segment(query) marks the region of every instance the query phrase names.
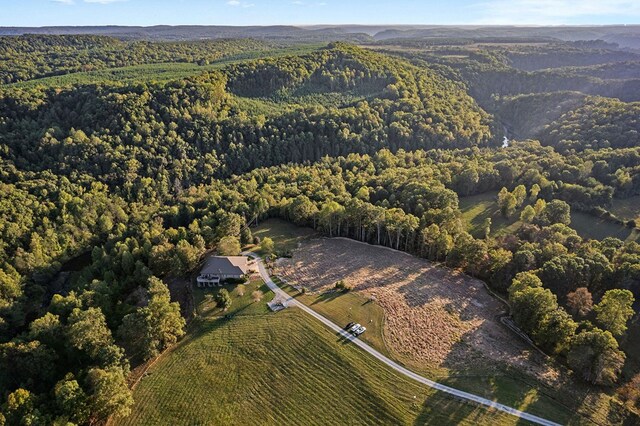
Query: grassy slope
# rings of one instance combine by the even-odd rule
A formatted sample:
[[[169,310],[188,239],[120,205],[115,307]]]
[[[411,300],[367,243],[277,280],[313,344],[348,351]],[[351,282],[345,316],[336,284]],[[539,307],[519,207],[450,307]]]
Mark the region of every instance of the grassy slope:
[[[374,347],[397,361],[426,376],[457,388],[468,391],[564,424],[609,424],[619,408],[611,401],[609,396],[572,381],[559,388],[553,388],[515,369],[497,364],[492,371],[457,371],[429,366],[417,365],[409,359],[404,359],[397,354],[391,353],[384,342],[384,310],[376,303],[370,301],[356,293],[303,294],[276,279],[288,293],[339,325],[354,321],[367,325],[368,330],[361,338]],[[272,237],[276,244],[283,243],[288,247],[296,246],[292,242],[302,238],[308,238],[310,231],[280,220],[268,220],[255,230],[254,234]],[[503,230],[514,224],[504,220],[500,229]]]
[[[380,305],[363,297],[357,293],[352,292],[348,293],[335,292],[326,294],[301,294],[294,288],[282,282],[277,278],[273,280],[289,294],[339,325],[345,326],[351,322],[357,322],[365,326],[368,330],[359,338],[387,355],[391,355],[386,347],[383,334],[384,320],[384,311]]]
[[[158,82],[165,82],[188,77],[219,69],[231,64],[244,62],[260,58],[294,55],[309,53],[323,46],[323,44],[310,44],[278,49],[243,53],[222,59],[209,65],[201,66],[191,63],[170,63],[148,64],[73,73],[36,79],[0,86],[9,88],[58,87],[67,87],[78,85],[121,82],[119,83]]]
[[[491,233],[494,237],[514,232],[520,227],[521,223],[518,219],[521,209],[512,217],[507,219],[502,216],[496,201],[497,192],[489,192],[482,194],[465,197],[461,197],[459,201],[463,222],[474,236],[479,236],[484,219],[488,217],[492,219]],[[630,229],[582,212],[572,211],[571,216],[572,221],[570,225],[584,238],[601,239],[608,237],[615,237],[625,241],[635,241],[639,236]]]
[[[302,295],[294,288],[276,280],[287,292],[337,324],[346,324],[350,322],[359,322],[367,327],[367,331],[360,338],[381,352],[407,367],[428,377],[460,389],[465,390],[538,415],[565,423],[571,419],[570,412],[564,407],[556,402],[557,392],[515,370],[498,367],[496,371],[487,372],[478,370],[470,372],[454,371],[443,368],[426,367],[389,350],[384,340],[384,310],[376,303],[370,301],[356,293],[306,294]],[[578,418],[572,421],[579,423]]]
[[[503,217],[497,204],[496,199],[497,193],[488,193],[459,198],[459,207],[462,214],[462,219],[469,232],[476,237],[479,237],[482,231],[482,226],[486,218],[491,218],[492,223],[491,228],[491,235],[496,236],[514,232],[518,229],[520,225],[515,216],[508,219]]]
[[[313,229],[297,227],[281,219],[269,219],[251,230],[253,235],[261,238],[268,237],[272,238],[275,244],[275,248],[276,252],[290,252],[298,247],[299,242],[318,234]]]
[[[251,303],[250,293],[262,283],[255,282],[248,285],[246,295],[240,298],[234,291],[232,308],[224,314],[233,316],[228,319],[206,302],[205,293],[196,297],[205,302],[200,306],[201,318],[196,321],[185,339],[158,360],[134,391],[135,404],[132,416],[113,422],[118,425],[175,424],[373,424],[517,424],[516,418],[462,402],[401,377],[352,345],[347,344],[332,332],[299,310],[291,309],[275,314],[268,312],[265,302]]]
[[[331,296],[321,295],[296,295],[296,298],[338,324],[346,324],[353,321],[366,325],[368,331],[360,338],[391,358],[413,370],[442,383],[492,399],[519,409],[564,423],[570,420],[570,415],[566,408],[556,403],[554,391],[516,371],[500,367],[495,371],[457,371],[418,364],[412,360],[390,351],[384,341],[384,311],[378,304],[370,302],[356,293],[341,294],[337,293]],[[292,294],[297,294],[297,290],[284,286]]]
[[[640,224],[640,195],[623,200],[617,199],[613,200],[610,210],[612,213],[621,219],[626,220],[635,220]]]

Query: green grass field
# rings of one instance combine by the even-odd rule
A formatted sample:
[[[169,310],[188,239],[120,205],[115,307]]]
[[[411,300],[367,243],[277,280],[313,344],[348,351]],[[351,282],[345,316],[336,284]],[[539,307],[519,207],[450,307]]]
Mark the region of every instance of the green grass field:
[[[505,218],[501,215],[496,199],[498,193],[492,192],[459,198],[459,207],[462,214],[462,219],[469,232],[476,237],[480,237],[484,221],[487,217],[492,219],[491,235],[495,237],[516,232],[522,224],[519,219],[520,210],[510,218]],[[638,232],[621,225],[610,222],[589,214],[577,211],[571,211],[571,226],[582,238],[596,239],[600,240],[609,237],[614,237],[626,241],[636,241],[640,236]],[[633,202],[629,202],[628,209],[632,209]]]
[[[346,293],[304,294],[277,279],[273,280],[288,293],[334,322],[341,325],[354,321],[364,324],[368,330],[360,338],[391,358],[430,378],[459,389],[473,393],[564,424],[607,424],[621,411],[619,406],[605,393],[594,392],[593,389],[576,381],[570,380],[563,386],[555,387],[548,386],[535,378],[511,367],[495,364],[491,370],[458,371],[430,366],[420,366],[390,351],[384,341],[384,310],[376,303],[369,300],[355,292]],[[310,230],[283,221],[271,219],[263,223],[261,235],[273,238],[276,244],[296,241],[297,238],[308,238]]]
[[[496,199],[498,193],[490,192],[482,194],[459,198],[459,208],[462,214],[462,219],[468,230],[474,237],[479,237],[482,231],[482,226],[486,218],[490,218],[492,223],[491,226],[491,236],[497,236],[514,232],[519,228],[520,224],[515,214],[512,218],[504,218],[501,214]]]
[[[622,199],[613,199],[611,207],[609,210],[618,217],[623,220],[635,220],[640,224],[640,195],[621,200]]]
[[[571,212],[571,227],[575,229],[579,235],[585,238],[596,239],[601,240],[608,237],[614,237],[627,242],[638,240],[639,235],[636,231],[622,225],[616,224],[583,212]]]
[[[298,227],[281,219],[271,218],[259,224],[260,225],[252,229],[252,235],[260,238],[269,237],[274,240],[276,253],[290,252],[298,247],[299,243],[306,239],[318,234],[312,229]],[[257,253],[261,252],[257,249]]]
[[[228,65],[245,62],[262,58],[304,54],[309,53],[325,45],[323,44],[309,44],[269,50],[250,52],[225,57],[209,65],[199,66],[193,63],[175,62],[168,63],[146,64],[115,68],[111,68],[84,72],[79,72],[24,81],[3,86],[9,88],[27,88],[42,87],[46,88],[59,87],[69,87],[77,85],[116,83],[164,82],[201,74],[205,72],[223,68]]]
[[[331,319],[335,323],[343,326],[351,322],[357,322],[365,326],[368,330],[360,338],[386,355],[390,355],[385,344],[383,335],[384,319],[384,310],[380,305],[354,292],[343,293],[339,292],[334,292],[326,294],[302,294],[294,288],[281,282],[278,278],[274,278],[274,282],[283,288],[286,292],[324,316]]]
[[[186,337],[176,346],[161,356],[134,390],[135,405],[130,416],[113,422],[118,425],[144,425],[303,424],[417,424],[436,425],[459,424],[493,424],[498,425],[521,424],[514,417],[458,400],[404,378],[341,338],[301,311],[290,309],[274,314],[268,311],[265,301],[255,303],[250,300],[250,292],[262,285],[259,281],[247,285],[245,296],[240,297],[232,290],[233,304],[229,311],[223,313],[208,304],[205,289],[199,297],[201,317],[195,321]]]

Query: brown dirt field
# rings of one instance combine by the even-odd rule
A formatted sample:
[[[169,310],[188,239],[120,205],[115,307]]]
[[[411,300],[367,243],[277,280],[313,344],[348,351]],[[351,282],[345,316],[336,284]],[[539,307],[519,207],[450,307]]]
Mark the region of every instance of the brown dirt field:
[[[313,292],[331,289],[337,280],[343,279],[367,297],[374,296],[385,312],[384,336],[388,349],[410,363],[428,368],[441,367],[456,369],[481,368],[492,369],[498,360],[550,380],[557,378],[557,373],[548,366],[543,356],[529,347],[498,321],[497,317],[507,308],[488,293],[480,281],[469,276],[401,252],[341,238],[306,240],[290,259],[282,259],[278,264],[276,272],[290,283],[303,286]]]

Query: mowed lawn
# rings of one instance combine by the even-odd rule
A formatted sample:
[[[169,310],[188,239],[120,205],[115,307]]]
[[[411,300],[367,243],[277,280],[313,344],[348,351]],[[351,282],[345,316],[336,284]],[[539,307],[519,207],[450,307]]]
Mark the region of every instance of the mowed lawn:
[[[475,237],[481,237],[483,231],[482,227],[486,218],[491,218],[491,235],[496,236],[514,232],[519,228],[521,224],[518,219],[519,213],[509,218],[503,217],[497,204],[497,193],[493,192],[459,198],[459,208],[462,214],[462,219],[468,231]]]
[[[436,425],[459,424],[520,424],[515,417],[461,401],[418,384],[396,373],[354,346],[345,342],[314,319],[294,308],[274,314],[268,311],[265,301],[252,302],[249,293],[262,284],[254,282],[247,286],[248,293],[241,298],[233,291],[234,306],[224,316],[217,310],[204,309],[209,315],[198,319],[184,339],[155,363],[134,391],[135,405],[129,417],[113,421],[118,425],[222,425],[263,424],[331,425],[344,424],[427,424]]]
[[[274,281],[290,295],[322,315],[339,325],[345,326],[349,323],[356,322],[366,327],[367,331],[360,338],[387,356],[391,355],[388,350],[384,341],[383,331],[384,323],[384,310],[379,304],[355,292],[338,292],[315,294],[304,294],[274,277]]]
[[[318,235],[316,231],[310,228],[299,227],[281,219],[271,218],[261,223],[256,227],[251,229],[254,237],[262,238],[267,237],[271,238],[274,242],[276,252],[281,253],[286,252],[290,252],[298,247],[299,243],[307,239]],[[259,247],[255,247],[257,253],[260,253]]]

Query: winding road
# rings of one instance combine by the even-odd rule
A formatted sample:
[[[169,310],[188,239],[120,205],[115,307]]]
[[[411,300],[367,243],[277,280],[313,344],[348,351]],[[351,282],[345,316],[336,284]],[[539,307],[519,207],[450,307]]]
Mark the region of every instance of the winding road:
[[[349,333],[339,326],[289,295],[273,282],[262,261],[258,256],[248,251],[246,254],[255,259],[260,274],[262,278],[271,291],[275,293],[276,296],[286,301],[288,307],[295,306],[315,318],[326,326],[396,371],[418,382],[440,391],[447,393],[456,397],[504,412],[539,425],[552,426],[559,426],[559,424],[494,401],[444,385],[430,380],[411,371],[390,359],[375,349]]]

